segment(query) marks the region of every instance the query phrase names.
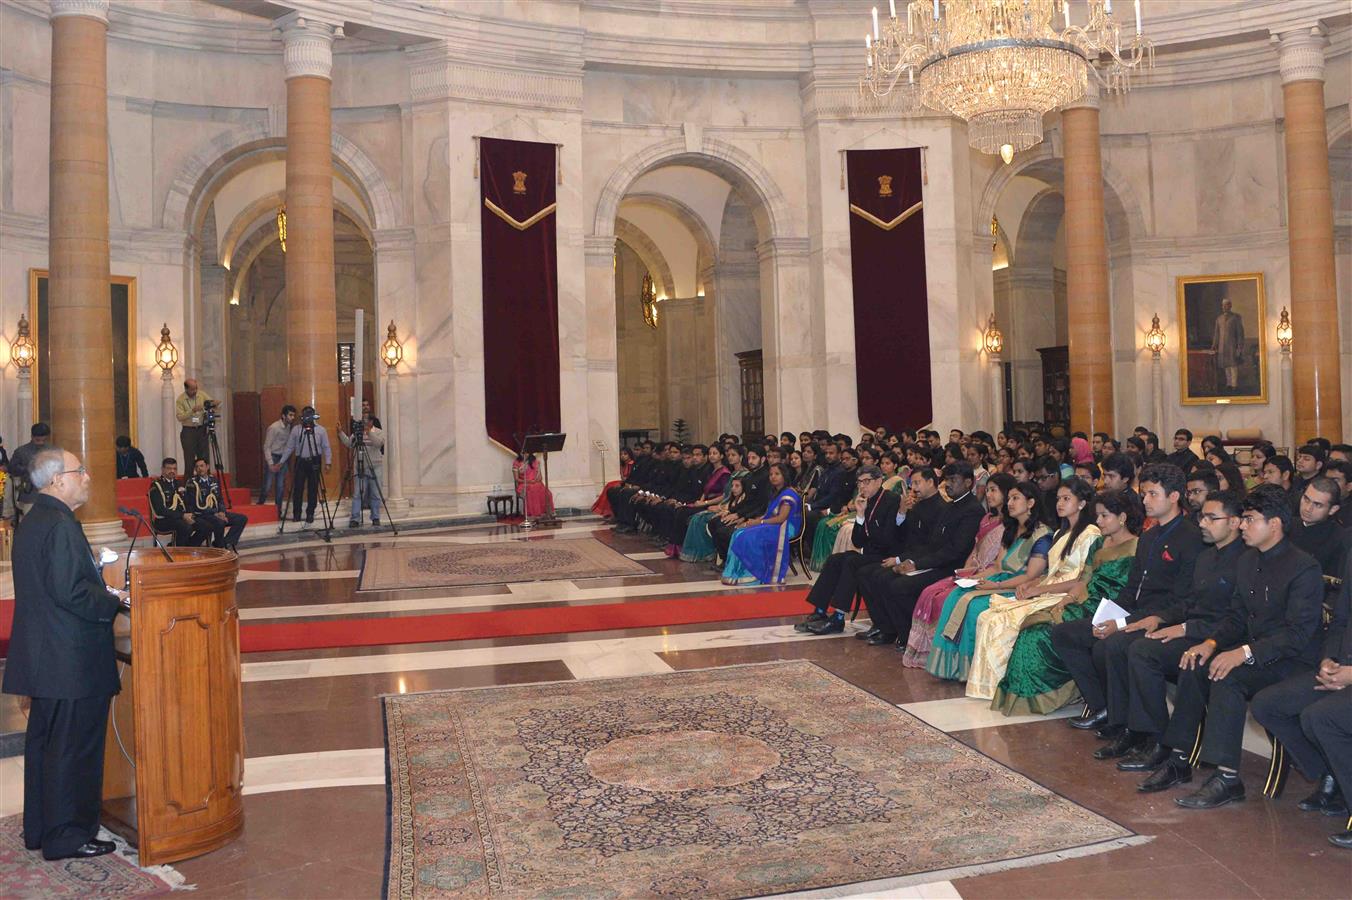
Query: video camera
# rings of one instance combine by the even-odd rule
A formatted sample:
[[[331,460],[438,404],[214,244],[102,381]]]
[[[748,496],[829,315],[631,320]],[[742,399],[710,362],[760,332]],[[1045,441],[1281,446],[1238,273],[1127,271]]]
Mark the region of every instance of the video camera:
[[[218,404],[212,400],[205,400],[203,406],[204,410],[203,423],[208,429],[214,429],[219,413]]]
[[[312,409],[308,409],[308,411],[303,410],[300,414],[300,424],[304,429],[312,431],[320,419],[320,414],[316,411]]]

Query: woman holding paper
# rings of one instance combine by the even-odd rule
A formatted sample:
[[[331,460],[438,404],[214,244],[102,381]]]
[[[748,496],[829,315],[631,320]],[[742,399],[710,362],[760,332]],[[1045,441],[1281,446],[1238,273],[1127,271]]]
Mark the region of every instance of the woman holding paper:
[[[936,621],[936,629],[926,666],[927,671],[941,679],[965,681],[975,646],[976,619],[988,608],[990,594],[1039,580],[1046,570],[1048,553],[1052,543],[1050,530],[1041,520],[1039,491],[1035,483],[1020,483],[1012,486],[1009,492],[1001,541],[1004,551],[999,564],[999,571],[967,588],[956,587],[950,592]]]
[[[1004,674],[995,691],[992,706],[1008,715],[1047,714],[1061,708],[1076,697],[1076,688],[1068,671],[1051,645],[1051,630],[1054,624],[1093,616],[1103,598],[1117,595],[1126,583],[1144,520],[1144,510],[1138,496],[1133,491],[1115,491],[1098,494],[1095,499],[1096,522],[1101,538],[1092,549],[1082,578],[1052,605],[1024,618]]]
[[[1004,672],[1023,620],[1037,611],[1054,606],[1079,579],[1093,547],[1100,538],[1100,530],[1092,523],[1094,490],[1085,479],[1073,477],[1062,482],[1056,493],[1056,509],[1060,522],[1049,557],[1049,569],[1040,580],[1020,585],[1013,595],[998,594],[991,597],[988,610],[980,615],[976,625],[975,650],[967,684],[967,696],[990,700]]]

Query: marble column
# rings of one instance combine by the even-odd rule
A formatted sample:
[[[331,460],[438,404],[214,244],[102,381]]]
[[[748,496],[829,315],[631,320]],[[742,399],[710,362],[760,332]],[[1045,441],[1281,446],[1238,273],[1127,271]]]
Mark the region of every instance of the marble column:
[[[1115,435],[1107,243],[1099,125],[1099,98],[1097,85],[1092,76],[1083,99],[1061,113],[1064,142],[1065,205],[1064,220],[1067,270],[1068,328],[1071,395],[1071,428],[1089,433],[1100,431]]]
[[[1343,436],[1339,356],[1340,352],[1332,202],[1324,94],[1324,38],[1320,29],[1310,28],[1280,35],[1279,60],[1283,91],[1291,310],[1295,333],[1292,355],[1295,403],[1294,438],[1297,443],[1318,435],[1339,443]]]
[[[92,542],[106,542],[124,537],[116,512],[114,458],[109,448],[115,436],[111,337],[107,85],[107,0],[51,0],[50,193],[48,322],[61,323],[40,336],[48,346],[48,364],[41,374],[50,389],[53,442],[79,456],[92,478],[91,497],[78,513]]]
[[[334,255],[331,96],[332,43],[339,32],[335,25],[292,13],[280,19],[287,90],[287,142],[286,181],[287,243],[285,258],[288,372],[287,401],[299,407],[314,406],[335,445],[339,423],[338,408],[337,335]],[[335,496],[339,475],[337,466],[326,480],[330,496]]]

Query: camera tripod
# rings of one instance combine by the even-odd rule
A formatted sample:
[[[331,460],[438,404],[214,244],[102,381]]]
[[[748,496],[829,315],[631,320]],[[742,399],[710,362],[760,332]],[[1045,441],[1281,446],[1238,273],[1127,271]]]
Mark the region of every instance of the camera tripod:
[[[357,494],[357,479],[365,479],[369,478],[375,489],[379,502],[379,506],[394,535],[398,535],[398,530],[387,505],[378,479],[375,474],[375,467],[371,461],[369,448],[366,443],[364,429],[360,421],[354,420],[350,428],[351,452],[340,490],[337,506],[346,498],[350,499],[353,505],[351,519],[355,521],[360,517],[362,499]]]
[[[208,411],[206,424],[208,444],[207,451],[207,460],[209,468],[213,470],[216,476],[224,508],[228,510],[232,508],[229,492],[229,487],[226,477],[223,457],[219,445],[215,422],[216,415],[214,408]],[[188,461],[187,465],[190,475],[193,462]]]
[[[323,524],[320,534],[325,542],[330,542],[335,518],[328,503],[324,475],[322,468],[323,460],[322,455],[317,445],[313,423],[307,424],[303,421],[299,428],[301,429],[292,477],[292,510],[295,511],[295,500],[298,491],[302,490],[301,480],[304,476],[302,471],[303,459],[313,460],[313,464],[317,470],[313,475],[317,480],[318,506]],[[279,521],[278,535],[283,535],[286,523],[285,510]]]

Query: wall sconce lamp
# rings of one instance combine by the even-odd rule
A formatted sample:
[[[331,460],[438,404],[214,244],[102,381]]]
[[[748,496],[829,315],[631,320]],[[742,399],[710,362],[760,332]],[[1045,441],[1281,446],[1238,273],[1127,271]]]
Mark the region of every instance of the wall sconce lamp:
[[[37,346],[30,334],[30,326],[25,314],[21,314],[18,324],[18,333],[10,348],[11,359],[21,370],[26,371],[32,367],[37,358]]]
[[[1152,319],[1152,328],[1146,333],[1145,344],[1146,348],[1151,351],[1155,359],[1159,359],[1162,351],[1166,345],[1166,335],[1162,328],[1158,315],[1154,315]]]
[[[170,330],[165,322],[161,330],[161,338],[155,349],[155,363],[161,369],[163,373],[167,374],[173,370],[179,359],[179,353],[171,339]]]
[[[1289,352],[1293,342],[1293,329],[1289,313],[1287,308],[1283,307],[1281,311],[1279,323],[1276,330],[1276,334],[1277,340],[1282,350]]]
[[[1003,351],[1003,336],[996,323],[996,318],[993,312],[989,319],[983,340],[983,346],[987,353],[993,356],[997,356]]]
[[[402,345],[397,336],[397,331],[395,323],[392,319],[387,328],[387,339],[381,344],[380,354],[382,360],[388,368],[393,369],[402,361],[403,357]]]
[[[285,203],[278,208],[276,215],[276,221],[279,244],[283,253],[287,252],[287,217]]]

